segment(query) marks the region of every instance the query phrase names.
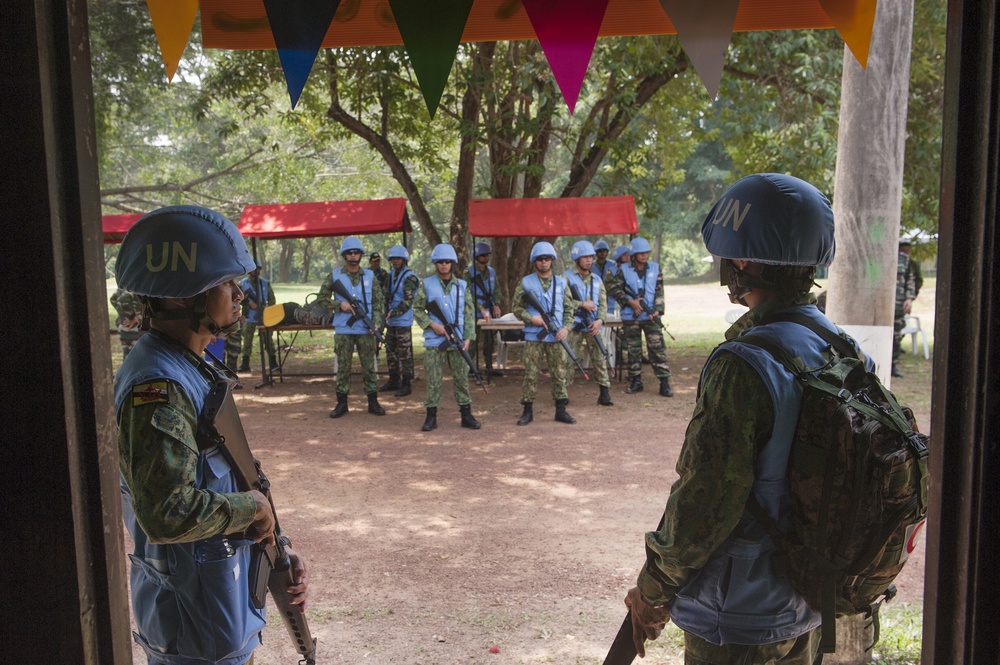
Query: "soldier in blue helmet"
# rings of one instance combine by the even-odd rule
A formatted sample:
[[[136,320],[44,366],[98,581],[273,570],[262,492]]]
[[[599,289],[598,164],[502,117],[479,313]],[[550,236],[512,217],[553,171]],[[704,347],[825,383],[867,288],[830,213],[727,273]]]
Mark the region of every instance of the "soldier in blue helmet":
[[[565,271],[564,276],[574,300],[580,299],[569,334],[570,344],[577,356],[581,358],[585,351],[589,355],[595,380],[599,387],[598,405],[612,406],[613,402],[610,396],[610,382],[607,361],[595,340],[602,332],[604,322],[607,317],[607,303],[606,290],[600,277],[593,273],[592,268],[595,264],[595,248],[589,241],[581,240],[573,244],[571,251],[571,258],[574,262],[574,269]]]
[[[254,335],[258,328],[263,322],[263,312],[266,307],[275,304],[276,300],[275,295],[268,280],[260,276],[261,265],[256,261],[255,268],[240,283],[241,288],[244,292],[244,320],[241,337],[242,361],[238,371],[243,372],[250,372],[250,357],[253,350]],[[271,333],[263,334],[264,345],[269,359],[269,368],[274,369],[278,365]]]
[[[596,276],[607,286],[611,278],[618,271],[618,264],[616,259],[612,258],[609,259],[609,252],[610,248],[607,242],[602,239],[594,244],[595,256],[591,271]],[[613,298],[608,297],[607,307],[609,314],[614,314],[617,310],[617,305]]]
[[[392,268],[386,281],[386,324],[385,335],[389,373],[389,380],[379,388],[379,392],[394,391],[395,396],[401,397],[411,394],[414,373],[412,340],[413,300],[420,281],[416,274],[407,266],[411,255],[403,245],[395,245],[389,250],[388,257]]]
[[[725,334],[727,341],[713,351],[702,372],[696,404],[676,467],[679,477],[668,498],[661,529],[645,534],[647,559],[624,602],[632,611],[634,641],[639,654],[644,655],[644,640],[657,638],[667,620],[673,620],[685,633],[685,662],[811,665],[818,659],[821,618],[776,570],[770,538],[746,508],[751,493],[778,524],[785,524],[793,503],[786,476],[793,435],[799,416],[798,380],[760,346],[739,342],[743,334],[765,339],[810,367],[823,367],[830,358],[829,344],[807,326],[781,318],[791,315],[807,318],[811,324],[846,336],[818,310],[812,289],[816,267],[829,265],[834,258],[834,219],[829,200],[812,185],[788,175],[765,173],[741,178],[714,204],[701,229],[707,249],[721,260],[721,284],[728,287],[730,300],[750,308]]]
[[[265,611],[256,609],[248,591],[251,543],[275,539],[275,520],[269,501],[260,491],[238,492],[237,478],[219,445],[206,446],[198,436],[202,408],[213,385],[228,375],[204,360],[205,348],[215,338],[238,333],[243,293],[237,281],[255,266],[237,227],[217,212],[193,206],[173,206],[151,212],[133,225],[123,241],[116,264],[117,285],[141,298],[147,334],[139,339],[115,376],[115,403],[118,428],[123,518],[134,543],[130,581],[136,640],[152,665],[201,665],[220,662],[235,665],[250,662],[265,623]],[[288,589],[303,610],[308,593],[305,566],[298,554],[288,547],[297,584]]]
[[[474,249],[474,262],[467,267],[467,276],[476,306],[476,319],[488,322],[494,318],[500,318],[503,292],[494,268],[489,265],[492,249],[487,242],[476,242]],[[480,347],[488,376],[503,376],[502,371],[493,369],[493,357],[496,333],[491,330],[477,334],[470,352],[476,358]]]

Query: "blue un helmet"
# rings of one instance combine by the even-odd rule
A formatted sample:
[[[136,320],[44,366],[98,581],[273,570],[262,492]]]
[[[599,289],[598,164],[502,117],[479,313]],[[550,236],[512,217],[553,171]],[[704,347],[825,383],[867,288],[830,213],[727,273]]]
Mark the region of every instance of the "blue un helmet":
[[[219,328],[205,313],[206,291],[255,270],[255,262],[236,226],[220,213],[197,206],[180,205],[166,207],[150,212],[135,223],[124,238],[116,261],[115,272],[118,287],[143,297],[145,310],[143,318],[190,318],[194,331],[202,323],[214,334],[224,334],[230,331]],[[148,298],[196,298],[192,308],[186,310],[152,311]]]
[[[630,248],[626,245],[617,246],[611,255],[612,259],[615,263],[618,263],[623,255],[629,254]]]
[[[571,259],[575,261],[581,258],[589,256],[596,256],[595,247],[589,241],[581,240],[573,244],[571,251]]]
[[[431,259],[431,263],[437,263],[441,261],[450,261],[453,263],[458,263],[457,254],[452,244],[442,243],[435,246],[432,252]]]
[[[549,242],[541,241],[533,245],[530,255],[530,260],[532,263],[540,258],[548,257],[555,261],[557,255],[554,246]]]
[[[358,251],[364,253],[363,243],[357,238],[352,236],[344,239],[340,248],[339,254],[342,256],[349,251]]]
[[[490,255],[492,252],[491,247],[488,243],[484,242],[476,242],[474,249],[474,259],[484,255]]]
[[[394,258],[401,258],[405,261],[409,262],[410,256],[408,250],[404,246],[400,245],[395,245],[388,251],[388,257],[390,260]]]
[[[651,252],[652,250],[651,246],[647,239],[640,237],[636,237],[630,242],[628,254],[633,255],[638,253]]]
[[[608,243],[602,239],[598,241],[594,245],[595,252],[604,250],[605,252],[610,250]]]

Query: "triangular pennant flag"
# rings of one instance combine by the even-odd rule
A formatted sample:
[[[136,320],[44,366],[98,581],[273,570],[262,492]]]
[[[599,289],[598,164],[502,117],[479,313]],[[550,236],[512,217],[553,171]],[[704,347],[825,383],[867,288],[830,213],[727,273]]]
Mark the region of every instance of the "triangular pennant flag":
[[[712,98],[716,98],[722,74],[740,0],[704,0],[694,3],[684,0],[660,0],[661,5],[675,28],[682,45],[687,55]]]
[[[553,74],[571,113],[573,114],[609,0],[521,0],[544,52]]]
[[[819,0],[820,4],[830,19],[848,47],[863,68],[866,68],[870,47],[877,4],[877,0]]]
[[[474,0],[388,0],[394,17],[429,112],[433,119],[444,89]]]
[[[168,81],[172,81],[191,33],[198,9],[198,0],[147,0],[147,5],[166,70]]]
[[[322,43],[341,0],[264,0],[264,4],[285,77],[293,109],[296,105]]]

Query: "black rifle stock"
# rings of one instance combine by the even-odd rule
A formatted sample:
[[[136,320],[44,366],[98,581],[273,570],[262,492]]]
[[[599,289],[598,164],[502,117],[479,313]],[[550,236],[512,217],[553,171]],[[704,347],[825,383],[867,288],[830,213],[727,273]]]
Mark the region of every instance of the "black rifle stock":
[[[559,328],[555,324],[551,316],[545,309],[535,294],[530,289],[524,289],[524,296],[525,303],[540,312],[540,315],[546,328],[546,332],[540,333],[538,339],[540,340],[550,333],[555,335]],[[566,340],[558,340],[570,358],[582,372],[586,380],[589,380],[589,376],[582,364]]]
[[[316,641],[312,636],[305,616],[297,605],[293,605],[287,587],[296,583],[293,576],[289,557],[283,545],[276,539],[276,545],[270,545],[263,541],[253,546],[249,576],[250,591],[255,607],[262,610],[267,590],[269,591],[295,648],[306,665],[315,665]],[[274,512],[269,482],[251,451],[232,395],[230,382],[223,380],[215,382],[205,401],[202,417],[207,436],[222,449],[230,463],[241,491],[257,490],[266,496]],[[275,523],[277,531],[277,515],[275,511]]]
[[[616,373],[608,351],[599,335],[592,335],[592,337],[604,357],[608,367],[611,376],[615,377]],[[584,328],[588,328],[596,319],[596,313],[592,313],[582,307],[577,310],[581,313]],[[569,286],[574,299],[583,303],[583,298],[575,284],[571,283]]]
[[[603,662],[603,665],[631,665],[637,655],[633,638],[633,632],[631,612],[629,610]]]
[[[382,334],[368,315],[361,304],[347,289],[338,279],[333,279],[333,291],[337,295],[351,306],[353,310],[353,317],[362,321],[375,338],[378,345],[382,346],[386,343]]]
[[[464,341],[454,326],[448,319],[440,305],[436,300],[428,299],[426,308],[429,313],[438,318],[445,329],[447,340],[442,346],[448,345],[457,349],[460,353],[474,375],[476,382],[484,391],[488,396],[489,392],[479,371],[467,350],[464,347]]]
[[[676,339],[666,328],[662,322],[661,317],[655,314],[655,310],[652,309],[645,300],[637,295],[626,285],[624,289],[627,296],[632,299],[638,300],[641,306],[641,308],[659,328],[665,332],[674,342]]]

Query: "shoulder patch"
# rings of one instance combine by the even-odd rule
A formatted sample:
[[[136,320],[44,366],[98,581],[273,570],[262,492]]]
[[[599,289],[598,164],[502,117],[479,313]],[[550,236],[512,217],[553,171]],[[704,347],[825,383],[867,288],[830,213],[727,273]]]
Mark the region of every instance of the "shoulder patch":
[[[169,403],[168,381],[156,381],[147,383],[135,385],[132,389],[132,406],[135,407],[149,404],[160,403]]]

